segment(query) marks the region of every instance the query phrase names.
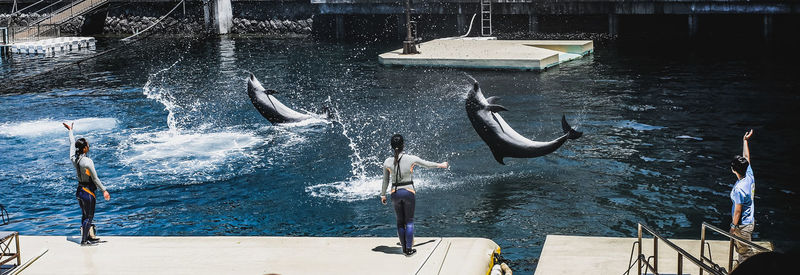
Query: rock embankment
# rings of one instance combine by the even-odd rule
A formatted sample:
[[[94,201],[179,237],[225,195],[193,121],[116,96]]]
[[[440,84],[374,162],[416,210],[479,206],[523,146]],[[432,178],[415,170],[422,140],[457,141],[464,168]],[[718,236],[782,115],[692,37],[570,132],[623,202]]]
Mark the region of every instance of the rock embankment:
[[[110,16],[106,18],[103,30],[103,34],[131,34],[142,31],[158,21],[158,17],[137,16],[125,15],[118,16]],[[204,23],[202,19],[166,17],[156,25],[149,29],[148,32],[164,34],[196,34],[204,32]]]
[[[269,20],[254,20],[234,18],[231,30],[232,33],[255,33],[279,35],[310,35],[312,31],[313,19],[287,20],[279,20],[275,19]]]

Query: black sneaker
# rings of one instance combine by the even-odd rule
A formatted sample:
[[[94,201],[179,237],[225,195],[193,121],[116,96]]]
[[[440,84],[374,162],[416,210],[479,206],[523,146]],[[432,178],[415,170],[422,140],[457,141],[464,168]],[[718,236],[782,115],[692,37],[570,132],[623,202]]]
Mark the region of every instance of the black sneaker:
[[[100,238],[89,238],[88,241],[96,243],[99,243],[100,242]]]
[[[97,244],[97,242],[89,240],[85,241],[83,241],[79,244],[82,246],[96,246]]]
[[[405,256],[409,257],[414,255],[417,251],[416,249],[405,249],[404,253],[405,255]]]

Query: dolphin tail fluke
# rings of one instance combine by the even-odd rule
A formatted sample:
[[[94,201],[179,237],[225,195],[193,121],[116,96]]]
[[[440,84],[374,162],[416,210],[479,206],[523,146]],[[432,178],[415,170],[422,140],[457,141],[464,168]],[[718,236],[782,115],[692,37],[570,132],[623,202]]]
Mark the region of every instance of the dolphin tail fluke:
[[[583,133],[575,130],[568,124],[566,120],[565,115],[562,115],[562,128],[568,139],[576,139],[581,137]]]

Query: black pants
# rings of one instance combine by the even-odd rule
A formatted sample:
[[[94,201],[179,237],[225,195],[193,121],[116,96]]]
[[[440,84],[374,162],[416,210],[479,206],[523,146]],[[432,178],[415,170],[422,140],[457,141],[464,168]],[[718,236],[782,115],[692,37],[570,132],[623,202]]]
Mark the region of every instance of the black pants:
[[[406,249],[412,248],[413,243],[414,227],[413,223],[415,207],[415,194],[405,189],[397,189],[391,196],[393,205],[396,213],[398,233],[402,247]]]
[[[89,232],[92,226],[92,221],[94,216],[95,210],[96,199],[94,195],[84,190],[83,187],[78,187],[78,189],[76,192],[76,196],[78,200],[82,211],[81,224],[82,233],[81,240],[82,243],[88,240]]]

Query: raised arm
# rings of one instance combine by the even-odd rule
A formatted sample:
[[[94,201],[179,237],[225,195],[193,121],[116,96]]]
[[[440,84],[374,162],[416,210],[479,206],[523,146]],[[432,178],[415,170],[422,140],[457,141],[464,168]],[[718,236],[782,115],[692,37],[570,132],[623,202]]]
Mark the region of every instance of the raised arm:
[[[70,160],[74,160],[76,156],[75,153],[75,140],[73,132],[74,122],[71,126],[65,123],[62,123],[64,127],[68,129],[69,137],[69,147],[70,145],[69,154]]]
[[[746,132],[743,138],[743,150],[742,155],[746,160],[747,158],[748,163],[751,162],[750,154],[749,150],[749,146],[748,141],[753,134],[753,130],[752,129],[748,132]]]

